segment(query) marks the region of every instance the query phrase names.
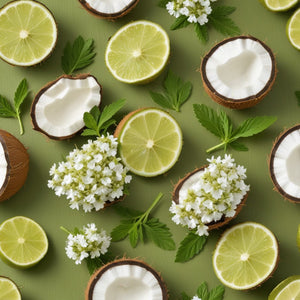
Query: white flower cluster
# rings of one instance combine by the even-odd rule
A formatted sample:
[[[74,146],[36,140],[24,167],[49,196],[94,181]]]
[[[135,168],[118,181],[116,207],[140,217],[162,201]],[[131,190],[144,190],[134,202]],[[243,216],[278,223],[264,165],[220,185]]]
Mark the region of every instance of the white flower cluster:
[[[203,300],[197,296],[195,296],[190,300]]]
[[[67,238],[67,242],[65,248],[67,256],[71,259],[75,261],[76,264],[81,264],[82,260],[88,257],[92,259],[104,254],[107,252],[110,245],[111,237],[107,235],[104,230],[99,231],[94,223],[85,225],[82,229],[79,234],[69,234]]]
[[[79,149],[74,149],[67,157],[65,162],[61,162],[57,165],[55,164],[51,167],[50,172],[52,179],[48,181],[48,187],[54,190],[57,196],[66,195],[69,200],[70,208],[79,210],[82,205],[85,212],[90,212],[93,208],[97,211],[103,208],[106,201],[113,201],[117,198],[123,196],[124,185],[130,182],[132,178],[130,175],[127,175],[128,169],[121,164],[121,159],[116,156],[118,143],[116,138],[111,135],[103,136],[94,141],[90,140]]]
[[[203,25],[208,22],[208,15],[211,14],[212,10],[211,6],[211,2],[215,2],[217,0],[171,0],[173,1],[169,1],[166,5],[166,9],[168,10],[169,14],[176,17],[177,18],[181,16],[186,16],[187,18],[188,16],[187,21],[191,23],[197,23],[197,22],[201,25]]]
[[[224,160],[220,157],[208,159],[209,165],[203,171],[198,173],[198,178],[186,189],[181,188],[179,200],[179,204],[173,202],[169,210],[173,215],[172,219],[176,224],[180,224],[186,226],[190,229],[196,229],[196,233],[200,236],[204,235],[208,235],[208,228],[207,224],[220,221],[224,217],[233,217],[237,207],[243,198],[249,190],[250,186],[245,184],[244,179],[246,179],[246,169],[242,166],[236,165],[233,158],[229,155],[225,155]]]

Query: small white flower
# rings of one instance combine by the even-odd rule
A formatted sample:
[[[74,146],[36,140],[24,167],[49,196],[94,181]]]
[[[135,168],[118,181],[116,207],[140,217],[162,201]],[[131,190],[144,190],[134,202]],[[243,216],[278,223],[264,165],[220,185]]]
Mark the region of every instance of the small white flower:
[[[199,296],[195,296],[190,300],[202,300],[202,298],[197,297]]]

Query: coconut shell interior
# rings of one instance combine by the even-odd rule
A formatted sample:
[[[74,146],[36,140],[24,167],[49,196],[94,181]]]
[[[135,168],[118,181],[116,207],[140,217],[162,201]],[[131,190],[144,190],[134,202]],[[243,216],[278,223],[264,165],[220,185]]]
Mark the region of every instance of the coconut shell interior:
[[[214,46],[205,56],[202,61],[200,69],[202,79],[204,88],[213,101],[226,107],[234,109],[245,109],[253,106],[257,104],[268,94],[272,87],[275,81],[277,70],[275,56],[273,52],[265,43],[254,37],[250,36],[238,36],[226,39],[219,43]],[[272,62],[272,66],[271,75],[268,81],[263,89],[258,93],[245,98],[239,99],[234,99],[226,97],[220,94],[212,85],[207,77],[206,72],[206,66],[209,59],[213,53],[223,45],[237,39],[250,39],[257,42],[261,44],[269,54]]]
[[[18,192],[24,184],[26,180],[28,174],[29,166],[29,156],[26,149],[22,143],[12,135],[4,130],[0,130],[0,142],[4,150],[5,155],[8,166],[7,167],[7,171],[6,178],[0,190],[0,202],[8,199]]]
[[[238,205],[236,209],[235,214],[233,217],[224,217],[220,220],[217,222],[212,222],[208,224],[206,224],[208,227],[208,231],[213,230],[221,227],[227,224],[239,214],[242,208],[245,204],[246,200],[248,196],[248,192],[243,198],[239,205]],[[172,197],[172,201],[176,203],[177,205],[179,202],[179,194],[180,190],[187,179],[188,179],[193,175],[199,172],[204,170],[207,166],[207,165],[200,167],[189,173],[184,177],[178,181],[173,190]]]

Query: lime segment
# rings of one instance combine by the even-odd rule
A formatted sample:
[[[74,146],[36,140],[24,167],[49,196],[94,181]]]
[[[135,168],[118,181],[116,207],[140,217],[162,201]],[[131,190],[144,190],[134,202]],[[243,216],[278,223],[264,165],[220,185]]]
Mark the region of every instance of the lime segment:
[[[21,300],[21,295],[15,283],[8,278],[0,276],[0,299],[3,300]]]
[[[170,169],[177,161],[182,147],[182,135],[180,127],[174,119],[167,113],[162,110],[153,108],[146,108],[132,113],[126,122],[119,126],[122,126],[119,137],[120,145],[120,155],[125,165],[135,174],[148,177],[158,175],[163,173]]]
[[[157,24],[147,21],[136,21],[126,25],[117,31],[110,40],[107,46],[105,57],[106,64],[109,70],[115,78],[123,82],[130,83],[145,83],[156,77],[162,71],[168,60],[170,51],[170,46],[169,39],[165,31]]]
[[[298,2],[298,0],[264,0],[265,5],[269,10],[276,11],[285,11],[295,6]]]
[[[299,300],[300,298],[300,275],[294,275],[296,276],[291,276],[287,278],[277,285],[270,294],[268,298],[268,300]]]
[[[28,218],[19,216],[3,221],[0,227],[0,257],[6,262],[14,266],[26,268],[34,265],[44,257],[48,249],[48,242],[47,237],[43,229],[34,221]]]
[[[38,2],[27,0],[23,0],[19,1],[13,1],[4,6],[0,11],[0,57],[4,60],[14,65],[25,66],[30,66],[39,63],[47,57],[52,51],[56,43],[57,35],[57,30],[55,21],[52,15],[46,7]]]
[[[231,288],[241,290],[253,288],[260,284],[269,277],[277,265],[278,253],[278,246],[277,241],[272,232],[261,224],[251,222],[247,222],[235,226],[225,231],[222,237],[220,238],[213,256],[213,264],[215,272],[217,276],[223,284]]]
[[[295,12],[289,20],[287,24],[287,35],[290,42],[296,49],[300,50],[300,7],[299,9],[295,11]]]

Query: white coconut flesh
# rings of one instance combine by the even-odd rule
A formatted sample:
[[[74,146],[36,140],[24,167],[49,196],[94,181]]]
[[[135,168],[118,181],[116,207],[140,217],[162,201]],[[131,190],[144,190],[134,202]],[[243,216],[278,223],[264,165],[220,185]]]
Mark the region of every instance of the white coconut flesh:
[[[1,142],[0,145],[0,191],[3,186],[4,185],[7,173],[7,168],[8,166],[5,154],[4,148]]]
[[[38,127],[51,136],[62,137],[72,135],[84,127],[83,117],[84,113],[89,111],[94,105],[99,106],[101,99],[101,94],[100,92],[101,88],[94,77],[90,76],[84,79],[77,79],[61,78],[43,93],[40,97],[35,107],[35,119]]]
[[[135,0],[86,0],[86,4],[87,2],[92,8],[101,13],[108,14],[116,14],[122,12],[122,11],[133,3],[137,1]]]
[[[206,75],[208,80],[214,89],[222,96],[230,99],[237,100],[253,96],[257,94],[264,89],[270,79],[272,74],[273,64],[270,54],[258,41],[248,38],[234,39],[218,47],[207,60],[206,69]]]
[[[291,196],[296,198],[300,198],[300,130],[294,130],[287,135],[280,143],[274,155],[273,164],[273,172],[277,182],[280,187],[283,191]]]
[[[156,277],[149,271],[141,266],[124,264],[122,265],[114,266],[106,270],[95,284],[93,292],[92,300],[163,300],[163,295],[162,290]]]
[[[184,182],[180,188],[178,195],[178,201],[180,204],[184,202],[185,199],[187,199],[189,190],[194,186],[199,184],[199,180],[201,176],[201,174],[205,171],[203,170],[198,170],[200,171],[196,172],[188,177]]]

